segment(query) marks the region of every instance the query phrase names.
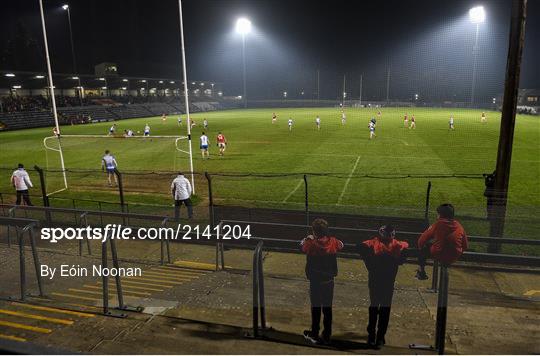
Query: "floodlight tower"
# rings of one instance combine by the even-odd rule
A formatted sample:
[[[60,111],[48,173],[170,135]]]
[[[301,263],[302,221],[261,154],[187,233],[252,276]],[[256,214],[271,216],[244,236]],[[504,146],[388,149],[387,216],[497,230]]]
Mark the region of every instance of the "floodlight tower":
[[[246,79],[246,68],[245,45],[245,38],[247,34],[251,31],[251,21],[245,18],[239,18],[236,23],[236,32],[242,35],[242,49],[243,71],[243,93],[244,107],[247,108],[247,102]]]
[[[62,9],[67,12],[68,21],[69,27],[70,40],[72,56],[73,70],[73,74],[77,75],[78,81],[78,85],[79,97],[81,105],[82,105],[82,93],[80,77],[78,73],[76,62],[75,52],[74,45],[72,29],[72,25],[70,12],[70,8],[69,4],[64,4],[63,6],[62,4]]]
[[[473,49],[473,68],[471,90],[471,96],[470,101],[471,107],[474,102],[475,98],[476,74],[477,65],[478,49],[479,25],[485,21],[485,11],[483,6],[478,6],[470,9],[469,12],[469,18],[472,23],[476,25],[475,43]]]

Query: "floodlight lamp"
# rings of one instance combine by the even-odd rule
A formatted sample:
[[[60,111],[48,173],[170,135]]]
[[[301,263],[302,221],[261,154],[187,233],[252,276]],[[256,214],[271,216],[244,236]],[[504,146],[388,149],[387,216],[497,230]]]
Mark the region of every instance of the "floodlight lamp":
[[[68,4],[64,4],[62,7],[63,10],[68,10],[69,9],[69,5]]]
[[[7,73],[6,72],[5,77],[15,77],[15,74],[11,73]]]
[[[483,6],[476,6],[478,7],[474,7],[469,10],[469,17],[471,22],[475,24],[483,23],[485,20],[485,11]]]
[[[121,81],[125,82],[128,82],[128,79],[124,79]]]
[[[251,30],[251,21],[245,18],[241,18],[237,20],[236,25],[236,32],[240,34],[244,35],[248,34]]]
[[[42,75],[37,75],[36,74],[35,79],[44,79],[44,76]]]

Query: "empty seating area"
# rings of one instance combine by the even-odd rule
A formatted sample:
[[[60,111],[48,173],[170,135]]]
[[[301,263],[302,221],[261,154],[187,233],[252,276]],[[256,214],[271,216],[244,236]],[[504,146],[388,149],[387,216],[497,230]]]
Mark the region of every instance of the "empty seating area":
[[[112,114],[116,115],[118,119],[135,118],[155,116],[152,112],[147,109],[144,105],[136,104],[131,105],[127,105],[113,106],[107,108]]]
[[[25,128],[32,127],[41,127],[52,126],[54,123],[54,119],[52,113],[48,111],[27,111],[24,112],[0,113],[0,121],[6,126],[2,129],[8,129],[12,130]]]

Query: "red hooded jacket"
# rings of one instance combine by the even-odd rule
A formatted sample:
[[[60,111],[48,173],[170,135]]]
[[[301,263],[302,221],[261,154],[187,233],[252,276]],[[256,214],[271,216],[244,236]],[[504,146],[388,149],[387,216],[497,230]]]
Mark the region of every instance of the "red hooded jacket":
[[[422,248],[430,241],[432,241],[430,252],[433,257],[443,263],[448,264],[454,263],[463,253],[468,247],[468,241],[466,233],[463,227],[458,221],[440,218],[420,236],[418,242],[418,248]]]
[[[337,265],[337,260],[336,253],[343,248],[343,243],[335,237],[325,237],[316,239],[308,238],[303,239],[301,243],[301,250],[307,255],[305,271],[308,279],[313,280],[327,281],[333,279],[338,274]]]

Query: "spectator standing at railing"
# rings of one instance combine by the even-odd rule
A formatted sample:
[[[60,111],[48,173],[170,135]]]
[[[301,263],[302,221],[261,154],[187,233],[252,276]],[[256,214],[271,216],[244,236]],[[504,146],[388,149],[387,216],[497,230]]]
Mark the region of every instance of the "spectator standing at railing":
[[[458,221],[454,219],[454,207],[450,204],[443,204],[437,207],[438,218],[436,222],[429,227],[420,237],[417,244],[420,251],[418,259],[419,267],[416,274],[416,279],[423,280],[429,279],[425,271],[426,259],[430,256],[439,262],[444,265],[450,265],[460,258],[463,253],[468,247],[468,241],[466,233],[463,227]]]
[[[18,169],[14,171],[11,177],[11,182],[16,191],[16,205],[21,205],[21,196],[27,206],[31,206],[33,205],[30,200],[29,195],[29,188],[33,188],[33,185],[28,174],[24,168],[24,164],[18,163]]]
[[[368,334],[368,345],[374,348],[378,348],[385,344],[385,335],[388,327],[389,321],[395,281],[399,266],[404,263],[408,243],[395,239],[395,229],[390,223],[381,227],[378,232],[378,236],[363,242],[358,245],[358,250],[363,260],[368,271],[368,284],[370,300],[369,313],[369,319],[367,328]]]
[[[303,335],[309,341],[315,344],[329,344],[332,331],[332,310],[334,287],[334,279],[338,273],[337,260],[336,253],[343,248],[343,243],[334,237],[330,236],[328,224],[324,219],[315,219],[312,224],[312,234],[303,239],[301,243],[302,250],[306,255],[306,265],[305,270],[306,276],[310,283],[309,289],[311,308],[311,329],[304,331]],[[321,337],[319,336],[321,313],[324,315],[323,324],[323,331]]]
[[[175,218],[177,221],[180,217],[180,208],[183,203],[186,206],[188,214],[188,218],[192,220],[193,214],[192,202],[190,198],[192,193],[192,189],[191,185],[189,181],[182,172],[179,172],[177,177],[172,181],[171,186],[171,190],[173,197],[175,201]]]

